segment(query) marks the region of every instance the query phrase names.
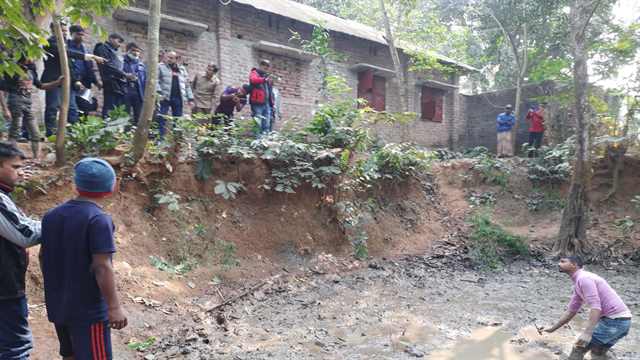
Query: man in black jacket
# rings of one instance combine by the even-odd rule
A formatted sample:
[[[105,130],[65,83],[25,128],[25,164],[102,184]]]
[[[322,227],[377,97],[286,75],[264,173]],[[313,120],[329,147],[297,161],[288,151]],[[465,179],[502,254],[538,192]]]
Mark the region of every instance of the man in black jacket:
[[[32,346],[32,336],[28,324],[28,308],[25,293],[25,278],[28,262],[28,255],[25,249],[40,243],[41,233],[41,223],[27,217],[18,209],[9,196],[19,178],[19,172],[25,155],[12,144],[0,142],[0,359],[28,359]]]
[[[79,107],[76,100],[78,95],[82,94],[87,89],[91,89],[92,85],[96,84],[99,89],[103,86],[97,79],[93,61],[87,60],[81,60],[70,58],[71,74],[71,94],[70,101],[74,103],[74,112],[70,111],[68,122],[73,123],[77,122],[79,116],[78,111]],[[86,35],[85,29],[79,25],[73,25],[70,27],[71,39],[68,43],[69,50],[87,54],[84,42]]]
[[[118,106],[124,105],[124,98],[127,81],[135,81],[136,78],[134,74],[128,74],[123,71],[123,61],[118,52],[118,50],[125,40],[120,34],[112,33],[109,37],[107,42],[95,44],[94,55],[98,56],[105,59],[104,63],[98,65],[103,85],[103,103],[102,114],[105,119],[111,110]]]
[[[44,70],[41,79],[42,84],[57,80],[61,75],[61,67],[58,50],[58,45],[55,36],[51,36],[48,40],[48,44],[44,49],[47,54],[44,64]],[[62,96],[62,87],[57,87],[47,91],[45,95],[45,118],[46,136],[48,137],[56,133],[57,123],[57,115],[61,102]],[[95,61],[99,63],[104,61],[102,58],[86,53],[69,48],[69,41],[67,41],[67,54],[70,60],[70,67],[74,61]],[[70,99],[69,112],[71,121],[73,121],[73,113],[77,118],[77,107],[74,99]],[[61,21],[61,25],[65,39],[68,35],[68,31],[67,24]],[[53,33],[53,24],[50,29]]]

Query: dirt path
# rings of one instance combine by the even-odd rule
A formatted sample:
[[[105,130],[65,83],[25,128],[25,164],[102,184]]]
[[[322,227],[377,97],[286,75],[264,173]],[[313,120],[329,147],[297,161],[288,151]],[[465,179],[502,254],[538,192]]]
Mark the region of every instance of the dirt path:
[[[540,337],[533,326],[550,324],[563,312],[571,290],[570,280],[549,266],[514,264],[503,272],[484,274],[446,266],[437,267],[421,258],[412,258],[394,262],[384,262],[344,275],[329,274],[292,276],[285,280],[275,281],[246,299],[238,302],[217,317],[207,317],[190,325],[177,326],[159,337],[159,341],[144,359],[408,359],[418,357],[437,360],[527,360],[560,359],[568,352],[572,340],[581,329],[584,312],[571,328],[566,328],[551,336]],[[638,268],[625,267],[613,270],[593,269],[606,277],[625,299],[636,316],[640,315]],[[617,345],[615,354],[619,360],[640,359],[640,327],[636,321],[630,335]],[[194,299],[199,303],[207,299]]]

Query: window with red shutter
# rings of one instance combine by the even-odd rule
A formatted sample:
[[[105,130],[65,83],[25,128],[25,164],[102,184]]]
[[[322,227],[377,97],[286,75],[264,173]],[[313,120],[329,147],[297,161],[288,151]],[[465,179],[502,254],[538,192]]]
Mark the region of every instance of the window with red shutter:
[[[443,122],[443,116],[444,91],[428,87],[424,86],[426,87],[422,87],[421,94],[421,119],[424,120],[436,122]]]

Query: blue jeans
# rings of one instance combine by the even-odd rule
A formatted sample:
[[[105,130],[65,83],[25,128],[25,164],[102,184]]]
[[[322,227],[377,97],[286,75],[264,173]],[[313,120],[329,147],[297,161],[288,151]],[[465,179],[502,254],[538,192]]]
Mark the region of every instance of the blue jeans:
[[[56,133],[58,118],[58,113],[62,100],[62,87],[56,87],[45,92],[45,106],[44,119],[46,131],[46,136],[48,137]],[[76,100],[76,92],[72,89],[71,91],[67,121],[70,123],[75,123],[78,119],[78,110]]]
[[[164,115],[168,115],[170,108],[172,117],[179,117],[183,116],[183,103],[182,98],[172,98],[168,100],[164,100],[160,102],[160,113],[157,118],[159,129],[159,133],[161,138],[163,138],[166,131],[165,127],[166,119]]]
[[[32,349],[32,335],[27,322],[28,316],[28,311],[27,300],[24,296],[18,299],[0,300],[0,359],[5,360],[27,360]]]
[[[627,335],[630,329],[631,321],[630,319],[612,319],[604,317],[601,318],[593,332],[592,339],[589,347],[596,346],[606,348],[611,348],[621,339]]]
[[[252,104],[251,107],[252,112],[252,116],[259,122],[261,128],[260,133],[263,134],[271,132],[271,106],[267,104]]]

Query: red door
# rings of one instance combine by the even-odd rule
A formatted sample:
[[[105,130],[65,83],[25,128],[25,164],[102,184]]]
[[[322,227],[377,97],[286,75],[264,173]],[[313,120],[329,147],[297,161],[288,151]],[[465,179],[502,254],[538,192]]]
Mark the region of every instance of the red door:
[[[386,79],[382,77],[374,76],[373,91],[373,102],[371,105],[372,108],[377,111],[385,111],[386,107]]]
[[[444,93],[440,90],[427,87],[422,87],[421,102],[421,118],[425,120],[437,122],[443,122],[443,107]]]
[[[357,95],[358,97],[367,101],[367,105],[363,105],[360,107],[368,106],[372,106],[373,100],[374,75],[372,70],[366,70],[358,74],[358,88]]]

